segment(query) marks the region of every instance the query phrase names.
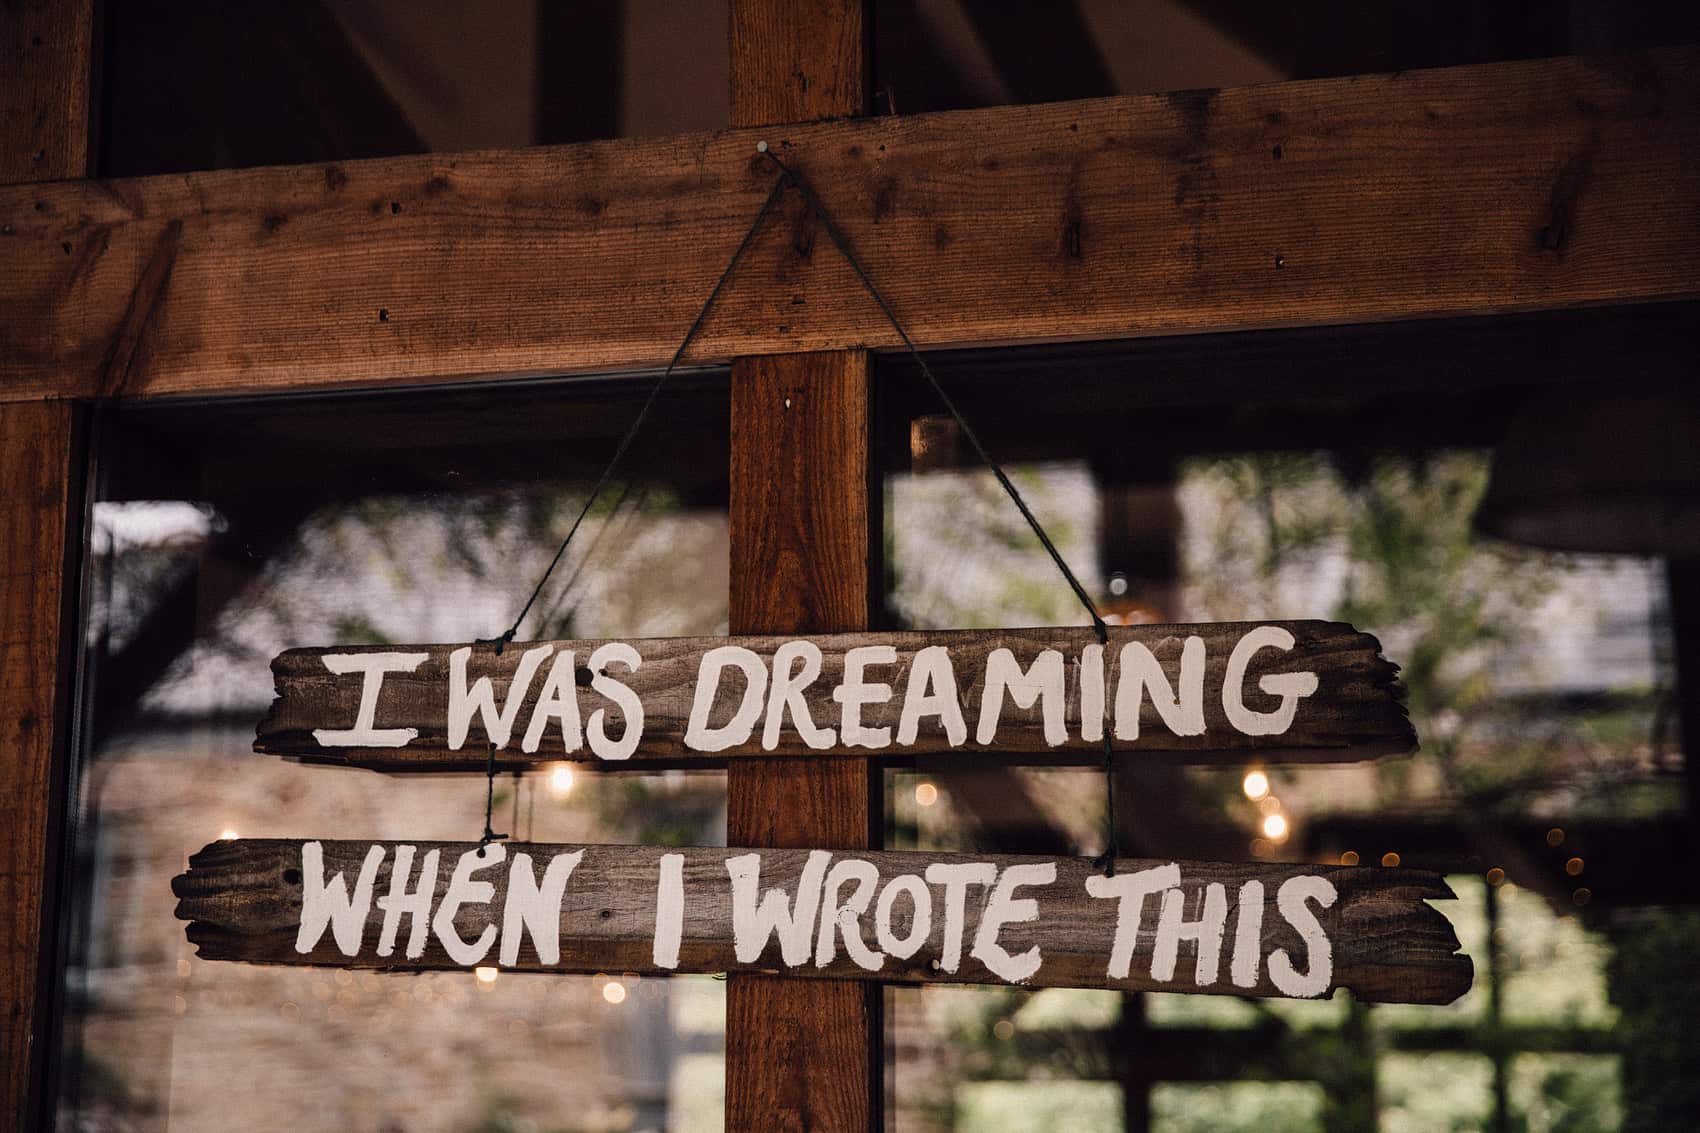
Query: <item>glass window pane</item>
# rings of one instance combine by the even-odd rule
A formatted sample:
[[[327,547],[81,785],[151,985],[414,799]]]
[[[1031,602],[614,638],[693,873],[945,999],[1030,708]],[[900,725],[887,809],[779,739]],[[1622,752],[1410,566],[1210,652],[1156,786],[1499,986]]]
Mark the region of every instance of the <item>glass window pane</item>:
[[[725,985],[711,977],[644,978],[621,972],[565,976],[504,972],[390,973],[200,961],[174,914],[169,881],[205,842],[233,836],[475,840],[483,828],[487,787],[481,774],[388,774],[288,761],[251,752],[255,726],[272,700],[271,656],[295,644],[466,641],[499,633],[516,614],[587,498],[588,488],[647,389],[640,384],[586,382],[359,398],[269,401],[124,412],[102,430],[102,498],[94,505],[87,647],[92,696],[77,811],[75,906],[60,1115],[67,1128],[179,1131],[242,1128],[332,1130],[720,1128]],[[724,438],[700,422],[727,419],[723,378],[688,379],[666,398],[539,597],[520,639],[725,633],[728,576]],[[565,762],[495,781],[492,825],[518,842],[725,844],[725,774],[713,772],[617,773]]]
[[[1123,1128],[1120,1091],[1110,1083],[1056,1081],[1052,1082],[985,1082],[966,1085],[958,1089],[955,1129],[976,1133],[1043,1133],[1050,1130],[1066,1129],[1089,1133],[1109,1133]]]
[[[1493,1110],[1492,1087],[1494,1069],[1491,1061],[1483,1056],[1449,1053],[1433,1053],[1425,1055],[1392,1054],[1377,1060],[1377,1095],[1381,1133],[1433,1133],[1438,1130],[1466,1131],[1487,1128]]]
[[[1611,1056],[1533,1054],[1516,1056],[1511,1062],[1509,1091],[1512,1110],[1529,1133],[1605,1133],[1619,1129],[1623,1121],[1619,1060]]]
[[[1475,968],[1474,988],[1450,1006],[1372,1005],[1159,994],[1123,996],[1111,1015],[1097,1001],[983,989],[948,992],[962,1007],[952,1023],[931,1010],[896,1010],[888,1026],[892,1128],[952,1128],[935,1106],[967,1086],[1085,1079],[1117,1082],[1131,1127],[1197,1118],[1211,1128],[1235,1121],[1224,1087],[1285,1080],[1320,1092],[1325,1107],[1293,1118],[1337,1128],[1480,1128],[1531,1120],[1545,1089],[1561,1123],[1573,1081],[1609,1073],[1630,1110],[1643,1082],[1657,1113],[1678,1112],[1689,1073],[1658,1052],[1692,1042],[1693,1024],[1674,1021],[1697,982],[1673,953],[1636,963],[1629,952],[1681,934],[1679,865],[1693,830],[1676,659],[1681,651],[1680,550],[1660,516],[1684,514],[1689,460],[1643,460],[1692,408],[1668,383],[1680,336],[1665,312],[1604,312],[1543,320],[1503,320],[934,356],[932,365],[1112,624],[1309,618],[1347,621],[1378,637],[1400,675],[1421,748],[1412,755],[1364,762],[1195,764],[1123,754],[1115,780],[1120,850],[1130,857],[1416,867],[1442,872],[1458,899],[1439,903]],[[888,615],[903,629],[1083,624],[1082,609],[1015,509],[905,361],[889,360],[883,380]],[[1035,752],[1034,766],[984,768],[936,757],[888,772],[888,845],[936,850],[1095,855],[1106,845],[1107,785],[1097,766],[1061,767]],[[1487,365],[1533,334],[1560,334],[1573,350],[1562,385],[1544,386],[1516,366]],[[1619,515],[1610,489],[1540,494],[1540,486],[1613,473],[1634,480]],[[1503,532],[1507,497],[1534,490],[1544,510],[1516,541]],[[1615,423],[1609,437],[1543,447],[1528,440],[1575,427],[1578,414]],[[1555,550],[1549,540],[1576,531],[1611,544]],[[1550,1085],[1519,1058],[1599,1059],[1554,1064]],[[887,1003],[930,1002],[944,991],[893,989]],[[1604,1104],[1575,1121],[1617,1123],[1618,1109]],[[1607,473],[1593,453],[1616,443]],[[1664,1039],[1631,1044],[1633,1027]],[[1623,369],[1623,389],[1598,381]]]
[[[1160,1084],[1152,1092],[1152,1133],[1311,1133],[1322,1130],[1323,1090],[1314,1084],[1291,1082],[1225,1084],[1221,1085]]]

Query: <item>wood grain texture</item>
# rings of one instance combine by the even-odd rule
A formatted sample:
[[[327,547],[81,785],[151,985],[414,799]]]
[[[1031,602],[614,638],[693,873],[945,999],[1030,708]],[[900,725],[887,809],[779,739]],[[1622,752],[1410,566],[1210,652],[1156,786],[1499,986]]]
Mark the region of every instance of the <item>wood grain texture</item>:
[[[38,964],[42,954],[47,888],[56,863],[48,832],[54,827],[55,786],[60,666],[60,638],[71,492],[73,408],[63,402],[0,406],[0,1069],[0,1128],[26,1128],[33,1060],[39,1060]]]
[[[1700,48],[1680,48],[1609,60],[1557,59],[1222,90],[755,129],[682,137],[0,190],[0,400],[107,392],[123,396],[321,388],[655,366],[669,356],[773,181],[752,147],[765,137],[809,177],[922,347],[1086,339],[1484,314],[1694,297],[1700,285]],[[794,198],[760,236],[687,360],[895,345],[894,334]],[[134,353],[119,385],[102,387],[103,364],[126,324],[136,328]],[[142,304],[163,234],[181,224],[157,298]]]
[[[683,765],[732,757],[760,757],[769,764],[800,754],[817,767],[829,756],[954,754],[970,760],[997,753],[1030,762],[1098,760],[1102,740],[1083,731],[1083,652],[1098,642],[1088,627],[655,639],[627,641],[642,660],[634,673],[616,664],[601,670],[635,693],[643,705],[643,738],[631,764]],[[1338,761],[1409,752],[1417,747],[1394,664],[1381,656],[1378,640],[1342,622],[1296,621],[1112,627],[1104,659],[1105,703],[1119,737],[1125,724],[1117,711],[1124,646],[1141,644],[1177,690],[1187,642],[1200,642],[1202,733],[1180,735],[1164,721],[1148,685],[1139,688],[1138,737],[1116,739],[1117,750],[1170,755],[1189,761]],[[497,710],[508,702],[521,659],[536,643],[514,643],[498,654],[492,645],[317,647],[288,650],[272,662],[277,698],[257,729],[257,752],[386,769],[435,770],[483,768],[490,740],[484,716],[475,712],[460,748],[450,748],[451,651],[469,648],[466,682],[488,677]],[[866,558],[815,530],[833,505],[821,501],[785,517],[752,503],[754,532],[742,543],[734,520],[734,546],[751,546],[750,560],[778,562],[779,570],[740,583],[747,601],[733,604],[735,624],[848,622],[849,580],[864,570]],[[688,747],[686,737],[705,652],[729,645],[749,650],[771,674],[775,650],[800,639],[821,651],[821,673],[802,693],[814,726],[835,730],[835,746],[811,750],[786,712],[773,749],[765,747],[764,727],[778,675],[766,677],[762,714],[745,739],[715,754]],[[519,768],[558,759],[595,761],[596,753],[582,742],[569,752],[560,723],[551,719],[534,752],[520,750],[555,658],[570,652],[580,719],[605,709],[609,736],[624,734],[624,708],[595,689],[587,662],[605,641],[559,641],[534,667],[496,762]],[[999,719],[989,743],[978,739],[989,655],[1004,648],[1024,671],[1045,651],[1060,653],[1062,743],[1051,747],[1045,737],[1043,696],[1022,707],[1006,692],[996,698]],[[409,728],[418,734],[401,747],[327,747],[313,736],[316,729],[348,729],[357,719],[365,682],[361,673],[331,673],[325,655],[415,652],[425,657],[413,671],[387,673],[376,702],[377,728]],[[941,647],[950,660],[966,735],[954,745],[936,713],[922,717],[909,743],[899,727],[917,652]],[[888,743],[876,749],[846,745],[838,728],[843,707],[835,697],[850,649],[875,645],[892,647],[895,663],[863,668],[863,681],[888,686],[890,699],[860,707],[861,726],[888,729]],[[1291,724],[1281,734],[1248,735],[1229,720],[1223,696],[1230,683],[1251,710],[1270,713],[1283,701],[1258,687],[1263,679],[1307,671],[1317,677],[1316,691],[1298,701]],[[720,729],[737,714],[749,691],[747,677],[734,668],[721,674],[707,723]],[[1238,682],[1227,679],[1232,657],[1249,633],[1267,626],[1292,635],[1293,649],[1257,648]],[[781,554],[776,531],[819,553]],[[807,483],[782,466],[771,483]],[[785,620],[774,603],[796,602],[796,614]],[[777,821],[765,809],[749,817],[760,824]]]
[[[37,1090],[46,1053],[40,1041],[50,1008],[42,995],[58,974],[40,969],[44,958],[51,960],[50,887],[59,865],[52,836],[57,827],[61,705],[61,637],[73,500],[74,407],[61,403],[8,404],[0,393],[0,1128],[22,1129],[45,1120],[46,1103]],[[0,8],[0,183],[59,181],[88,175],[93,18],[91,0],[13,0]],[[10,248],[13,222],[0,220],[0,257]],[[0,320],[10,320],[10,302],[0,299]],[[33,187],[0,191],[31,194]]]
[[[735,632],[772,634],[861,630],[868,625],[872,598],[869,440],[873,373],[865,351],[740,359],[732,366],[730,511],[731,573],[729,624]],[[807,984],[760,974],[729,980],[727,991],[727,1127],[731,1130],[804,1129],[862,1131],[874,1128],[879,1107],[882,1016],[879,989],[865,984]],[[860,849],[877,845],[883,818],[877,765],[865,758],[839,757],[735,762],[728,770],[728,839],[741,844],[792,848],[828,844]]]
[[[799,123],[861,115],[866,101],[867,63],[864,0],[734,0],[730,5],[730,53],[731,121],[742,126]]]
[[[731,394],[731,465],[730,536],[733,545],[729,621],[735,632],[771,634],[837,632],[863,629],[868,625],[870,549],[868,462],[870,359],[863,350],[836,353],[738,359],[733,368]]]
[[[29,182],[60,181],[85,177],[89,170],[89,134],[93,6],[91,0],[7,0],[0,8],[0,185]]]
[[[1197,943],[1181,939],[1172,975],[1153,974],[1160,900],[1146,898],[1125,978],[1107,974],[1121,906],[1118,898],[1090,896],[1085,882],[1098,874],[1087,859],[849,851],[830,854],[819,870],[848,858],[871,863],[879,873],[868,900],[898,876],[924,877],[929,864],[991,863],[999,873],[1017,865],[1055,866],[1055,881],[1022,886],[1015,894],[1037,902],[1033,918],[1004,923],[995,941],[1012,956],[1038,946],[1040,964],[1027,986],[1102,987],[1275,997],[1284,995],[1266,960],[1276,948],[1287,950],[1296,970],[1308,971],[1307,946],[1277,901],[1282,883],[1299,876],[1322,878],[1338,892],[1330,907],[1307,905],[1330,943],[1332,974],[1327,990],[1344,987],[1366,1002],[1447,1003],[1469,989],[1472,969],[1444,915],[1425,902],[1454,896],[1440,875],[1422,870],[1126,859],[1117,862],[1117,877],[1172,864],[1178,868],[1182,921],[1201,919],[1207,886],[1220,885],[1227,901],[1217,974],[1200,981]],[[793,976],[912,983],[1007,983],[973,951],[979,923],[989,907],[984,884],[967,889],[961,955],[953,972],[946,951],[945,886],[926,881],[931,913],[925,943],[907,958],[890,952],[873,972],[853,962],[839,934],[825,963],[818,947],[824,905],[811,915],[807,959],[790,964],[773,935],[755,960],[740,962],[735,955],[728,859],[753,852],[745,849],[512,844],[505,859],[476,875],[496,886],[491,902],[462,905],[453,917],[459,937],[475,941],[491,923],[500,928],[513,854],[528,853],[535,878],[556,854],[584,851],[566,884],[560,916],[560,958],[548,966],[539,961],[532,936],[521,938],[513,969],[577,971],[783,972]],[[355,956],[345,954],[327,930],[305,954],[296,951],[303,889],[302,843],[291,839],[214,842],[190,858],[190,869],[172,882],[189,938],[205,959],[411,970],[457,968],[434,931],[417,958],[376,955],[384,913],[373,900]],[[660,857],[681,854],[685,898],[677,969],[658,968],[653,956]],[[1262,883],[1256,972],[1242,986],[1230,976],[1238,932],[1241,886],[1252,879]],[[780,888],[794,904],[809,850],[760,850],[758,893]],[[437,909],[459,856],[477,849],[477,843],[418,843],[406,887],[417,886],[419,863],[431,848],[440,852],[432,910]],[[350,889],[373,842],[322,842],[324,878],[342,874]],[[892,901],[889,923],[893,937],[904,940],[914,928],[914,902],[907,896]],[[376,843],[386,850],[371,893],[389,893],[395,843]],[[864,943],[878,951],[872,912],[849,915]]]

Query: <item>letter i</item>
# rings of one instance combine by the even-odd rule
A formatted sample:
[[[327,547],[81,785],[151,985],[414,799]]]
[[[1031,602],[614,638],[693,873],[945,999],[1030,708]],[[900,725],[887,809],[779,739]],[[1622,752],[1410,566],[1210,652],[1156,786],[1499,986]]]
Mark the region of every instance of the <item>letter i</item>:
[[[1243,884],[1238,897],[1235,943],[1230,975],[1235,987],[1250,988],[1257,986],[1261,959],[1261,931],[1264,909],[1264,887],[1259,880],[1250,880]]]
[[[653,961],[658,968],[676,969],[681,940],[684,903],[683,854],[667,853],[659,858],[659,876],[657,893],[656,920],[653,942]]]

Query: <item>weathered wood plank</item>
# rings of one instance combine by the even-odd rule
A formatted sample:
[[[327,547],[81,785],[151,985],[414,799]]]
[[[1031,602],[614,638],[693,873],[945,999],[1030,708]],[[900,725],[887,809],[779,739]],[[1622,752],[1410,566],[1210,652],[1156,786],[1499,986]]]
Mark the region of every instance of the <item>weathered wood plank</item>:
[[[487,963],[524,971],[754,972],[909,983],[969,982],[1316,998],[1343,986],[1368,1002],[1447,1003],[1469,989],[1472,969],[1445,917],[1425,902],[1454,896],[1438,874],[1409,869],[1121,860],[1114,878],[1103,877],[1086,859],[852,851],[493,844],[482,858],[477,843],[419,843],[398,859],[400,843],[243,840],[208,844],[173,883],[189,938],[206,959],[406,970],[458,968]],[[558,908],[552,895],[537,904],[528,930],[509,901],[510,878],[527,871],[538,889],[571,862]],[[491,888],[445,908],[444,899],[455,871]],[[339,940],[336,920],[307,912],[327,884],[346,914]],[[431,892],[430,908],[404,916],[401,893]]]
[[[0,190],[0,396],[246,392],[641,367],[661,363],[676,344],[773,179],[752,148],[766,137],[811,178],[922,347],[1084,339],[1482,314],[1694,297],[1700,267],[1700,49],[1688,47],[1610,60],[1555,59],[1235,89],[756,129],[687,137]],[[763,235],[698,340],[690,361],[721,362],[738,355],[894,345],[894,335],[796,201]],[[135,341],[131,365],[113,372],[105,360],[127,333]]]
[[[40,1088],[49,1045],[41,1041],[54,1009],[53,897],[60,856],[58,844],[63,709],[70,690],[60,687],[67,574],[77,533],[71,516],[77,501],[75,408],[66,404],[6,404],[8,380],[0,376],[0,1128],[21,1129],[50,1125],[51,1104]],[[0,183],[54,181],[88,175],[93,15],[92,0],[15,0],[0,10]],[[0,258],[10,251],[11,221],[0,221]],[[0,299],[0,323],[11,321],[9,301]],[[34,186],[7,190],[28,196]]]
[[[1342,623],[1294,622],[1112,627],[1106,648],[1085,628],[518,643],[498,653],[491,645],[303,648],[283,653],[272,662],[278,697],[257,730],[256,751],[391,770],[483,767],[492,742],[503,767],[561,759],[670,763],[735,756],[1012,753],[1038,759],[1101,757],[1103,729],[1110,728],[1119,750],[1177,754],[1189,760],[1342,760],[1415,750],[1415,736],[1402,705],[1396,665],[1380,657],[1378,641]]]

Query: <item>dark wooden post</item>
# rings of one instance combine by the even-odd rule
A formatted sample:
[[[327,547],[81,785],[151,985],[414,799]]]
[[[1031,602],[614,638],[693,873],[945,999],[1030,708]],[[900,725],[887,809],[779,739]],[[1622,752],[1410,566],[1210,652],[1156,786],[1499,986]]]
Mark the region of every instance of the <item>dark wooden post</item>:
[[[869,468],[870,364],[865,351],[740,358],[733,365],[731,409],[731,631],[736,633],[867,629],[871,605]],[[880,986],[872,983],[825,982],[745,975],[728,982],[726,1091],[728,1131],[812,1130],[867,1131],[875,1126],[879,1100]],[[861,0],[733,0],[730,31],[733,125],[754,126],[858,115],[865,104],[865,29]],[[878,769],[866,758],[734,761],[729,772],[728,838],[734,845],[857,849],[875,846],[882,809],[873,803]]]
[[[62,628],[70,560],[68,549],[80,536],[69,518],[78,493],[73,468],[74,411],[70,402],[0,403],[0,1129],[45,1127],[46,1099],[31,1097],[32,1085],[41,1081],[43,1004],[38,985],[54,975],[40,966],[51,910],[46,897],[56,858],[51,833],[58,828],[57,755],[63,746]],[[8,6],[0,23],[0,81],[7,87],[0,99],[0,184],[72,179],[87,176],[93,4],[86,0],[25,0]]]

